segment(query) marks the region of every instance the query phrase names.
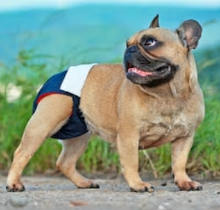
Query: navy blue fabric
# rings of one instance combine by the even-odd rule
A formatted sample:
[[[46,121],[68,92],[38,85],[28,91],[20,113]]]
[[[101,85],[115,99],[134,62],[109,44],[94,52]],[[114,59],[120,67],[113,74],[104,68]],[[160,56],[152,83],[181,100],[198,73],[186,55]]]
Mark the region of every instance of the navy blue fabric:
[[[64,71],[62,72],[57,74],[48,79],[38,93],[33,105],[33,113],[34,113],[36,109],[38,104],[37,105],[38,100],[42,95],[51,93],[55,93],[62,94],[72,97],[74,106],[73,105],[73,110],[72,114],[69,118],[67,123],[56,133],[52,136],[50,137],[63,140],[68,139],[82,135],[88,132],[82,113],[79,108],[80,99],[81,98],[77,96],[67,92],[60,90],[60,87],[63,80],[67,72],[68,71]]]

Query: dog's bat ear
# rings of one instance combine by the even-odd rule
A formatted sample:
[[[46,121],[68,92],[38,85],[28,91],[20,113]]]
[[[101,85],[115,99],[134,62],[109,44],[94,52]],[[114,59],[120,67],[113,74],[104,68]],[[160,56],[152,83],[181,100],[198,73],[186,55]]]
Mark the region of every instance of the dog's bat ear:
[[[159,27],[159,15],[157,14],[152,21],[150,25],[150,28],[154,28]]]
[[[202,28],[200,24],[197,21],[193,20],[186,20],[188,21],[184,21],[177,30],[176,30],[180,39],[184,46],[188,48],[189,50],[194,49],[197,47],[199,39],[200,39],[202,32]]]

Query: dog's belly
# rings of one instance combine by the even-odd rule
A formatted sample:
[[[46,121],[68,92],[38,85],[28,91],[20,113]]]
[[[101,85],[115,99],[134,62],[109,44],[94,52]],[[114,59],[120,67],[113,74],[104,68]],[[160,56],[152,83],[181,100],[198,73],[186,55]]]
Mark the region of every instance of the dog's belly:
[[[105,128],[94,125],[91,121],[86,118],[86,122],[88,130],[93,134],[98,136],[104,140],[109,142],[114,143],[116,142],[116,138],[117,138],[115,130],[114,130],[110,128]]]

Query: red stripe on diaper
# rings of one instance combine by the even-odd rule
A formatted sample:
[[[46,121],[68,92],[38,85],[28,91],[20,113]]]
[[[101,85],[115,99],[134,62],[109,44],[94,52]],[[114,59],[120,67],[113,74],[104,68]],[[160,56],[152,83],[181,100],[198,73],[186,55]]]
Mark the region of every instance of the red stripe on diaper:
[[[37,100],[37,104],[39,104],[39,103],[44,97],[54,94],[60,94],[55,92],[50,92],[48,93],[47,93],[40,95],[38,99]]]
[[[49,92],[51,93],[47,93],[43,94],[40,96],[39,97],[37,100],[37,104],[39,104],[42,99],[47,96],[55,94],[59,94],[61,93],[53,92]],[[70,117],[72,115],[73,111],[70,113]]]

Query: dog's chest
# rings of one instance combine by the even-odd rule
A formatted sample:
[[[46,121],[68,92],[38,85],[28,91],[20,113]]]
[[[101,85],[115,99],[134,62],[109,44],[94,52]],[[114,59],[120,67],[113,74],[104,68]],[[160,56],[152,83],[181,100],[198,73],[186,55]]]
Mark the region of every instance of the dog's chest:
[[[193,116],[190,115],[190,111],[188,111],[186,107],[182,106],[178,106],[172,105],[174,106],[168,106],[161,110],[160,112],[154,109],[150,110],[150,113],[146,117],[142,119],[142,121],[139,132],[140,132],[140,149],[158,146],[168,142],[174,141],[175,139],[189,136],[193,134],[197,126],[199,119],[199,114],[195,112]]]

